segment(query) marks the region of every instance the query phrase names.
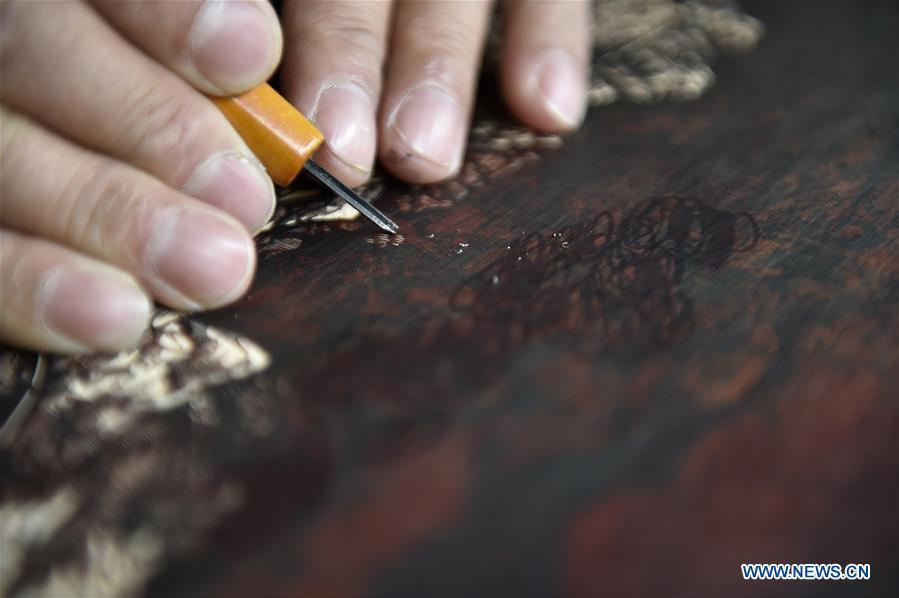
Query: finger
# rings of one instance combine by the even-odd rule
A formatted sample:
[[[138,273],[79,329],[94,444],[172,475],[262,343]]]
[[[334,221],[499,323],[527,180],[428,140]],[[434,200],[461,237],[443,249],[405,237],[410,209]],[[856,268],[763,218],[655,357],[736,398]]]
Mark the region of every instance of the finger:
[[[529,126],[549,132],[560,132],[577,128],[583,120],[586,106],[587,80],[592,40],[590,32],[590,3],[586,0],[508,0],[504,3],[505,31],[501,72],[504,96],[513,113]]]
[[[437,2],[402,0],[396,7],[385,91],[380,115],[381,131],[379,154],[386,167],[399,177],[415,183],[430,183],[446,178],[457,172],[461,164],[476,81],[491,4],[482,0],[464,2],[444,1]]]
[[[230,302],[242,294],[249,284],[255,264],[255,253],[251,238],[243,226],[225,213],[170,189],[155,179],[127,165],[87,152],[52,134],[20,116],[0,109],[0,225],[31,235],[45,238],[117,266],[131,273],[160,301],[180,309],[214,307]]]
[[[273,184],[235,131],[211,102],[175,75],[133,48],[86,6],[79,2],[5,3],[3,42],[0,46],[0,67],[3,73],[2,100],[77,143],[117,157],[161,179],[166,184],[228,211],[253,231],[262,226],[272,214],[275,202]]]
[[[146,327],[150,316],[151,303],[132,277],[117,269],[52,243],[0,229],[0,305],[0,341],[40,351],[69,352],[122,349],[135,344]]]
[[[286,97],[317,125],[324,135],[325,143],[316,155],[316,160],[346,184],[355,187],[368,179],[373,165],[376,147],[376,107],[381,88],[381,75],[390,9],[390,0],[365,1],[351,0],[316,1],[306,0],[291,0],[284,5],[284,27],[287,40],[281,77]]]
[[[218,95],[233,95],[247,90],[268,79],[276,67],[281,56],[282,38],[277,16],[268,0],[215,0],[174,2],[161,0],[91,0],[96,9],[133,43],[201,90]]]

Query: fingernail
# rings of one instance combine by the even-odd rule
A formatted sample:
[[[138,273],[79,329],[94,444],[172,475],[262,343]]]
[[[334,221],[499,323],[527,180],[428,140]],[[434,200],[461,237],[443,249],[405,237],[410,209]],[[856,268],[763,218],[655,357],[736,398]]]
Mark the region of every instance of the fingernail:
[[[546,51],[538,61],[535,69],[537,90],[546,109],[561,126],[568,129],[576,128],[583,119],[586,105],[586,83],[582,68],[568,53],[560,49]]]
[[[403,98],[389,121],[388,126],[392,127],[413,152],[422,158],[440,166],[453,167],[459,163],[466,131],[462,110],[457,100],[447,92],[435,86],[427,85],[412,90]]]
[[[84,348],[107,350],[121,349],[135,344],[148,325],[151,307],[149,300],[136,284],[127,277],[119,273],[60,267],[50,272],[44,280],[39,291],[37,304],[40,316],[47,329]]]
[[[268,222],[275,208],[276,199],[273,183],[258,160],[236,151],[224,151],[211,156],[196,169],[182,189],[185,193],[228,212],[244,224],[252,234]]]
[[[254,263],[254,248],[248,235],[239,225],[213,213],[189,208],[177,208],[164,215],[157,224],[148,247],[147,259],[151,270],[160,280],[185,297],[191,304],[188,308],[214,307],[235,299],[244,288],[252,274]]]
[[[364,172],[369,172],[372,167],[375,151],[375,132],[374,109],[370,96],[355,83],[342,83],[326,89],[318,99],[315,120],[325,139],[326,144],[335,156],[352,168]]]
[[[198,72],[223,91],[239,91],[257,84],[266,77],[280,58],[280,29],[274,15],[265,10],[263,3],[244,0],[207,0],[195,19],[189,38],[191,59]]]

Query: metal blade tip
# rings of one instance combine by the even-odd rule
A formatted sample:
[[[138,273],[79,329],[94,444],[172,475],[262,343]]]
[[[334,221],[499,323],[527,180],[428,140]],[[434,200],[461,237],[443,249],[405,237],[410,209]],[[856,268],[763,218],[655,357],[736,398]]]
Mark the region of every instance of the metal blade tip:
[[[323,168],[310,159],[303,166],[311,175],[337,195],[351,205],[370,221],[386,232],[393,234],[399,230],[398,225],[370,203],[355,193]]]

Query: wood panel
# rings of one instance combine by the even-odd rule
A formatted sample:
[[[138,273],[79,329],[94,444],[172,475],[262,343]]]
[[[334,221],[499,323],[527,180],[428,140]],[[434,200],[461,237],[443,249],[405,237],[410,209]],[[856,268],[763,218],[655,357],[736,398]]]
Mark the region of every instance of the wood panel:
[[[126,412],[140,427],[117,437],[118,419],[104,423],[107,436],[74,446],[65,440],[121,400],[101,393],[74,403],[59,391],[70,372],[54,361],[45,400],[57,416],[33,418],[3,459],[5,505],[39,499],[59,513],[68,505],[123,522],[114,537],[90,535],[98,519],[66,519],[49,550],[33,551],[14,591],[38,582],[66,556],[78,566],[86,536],[125,564],[157,571],[147,596],[588,596],[893,595],[899,586],[897,301],[899,297],[897,149],[897,18],[893,2],[756,2],[747,7],[767,25],[766,38],[753,54],[720,63],[714,90],[700,101],[647,106],[616,104],[592,111],[583,130],[569,138],[507,135],[489,87],[485,87],[469,162],[459,182],[413,191],[386,178],[371,193],[402,228],[396,237],[381,236],[363,222],[302,224],[289,206],[260,241],[261,263],[252,292],[236,306],[192,320],[163,314],[154,331],[156,356],[172,366],[153,383],[165,385],[168,404]],[[751,584],[740,577],[741,562],[871,563],[871,582]],[[101,366],[126,379],[140,358]],[[67,487],[94,493],[90,505],[58,492]],[[166,530],[166,550],[158,549],[153,530]],[[87,454],[75,469],[66,462]]]

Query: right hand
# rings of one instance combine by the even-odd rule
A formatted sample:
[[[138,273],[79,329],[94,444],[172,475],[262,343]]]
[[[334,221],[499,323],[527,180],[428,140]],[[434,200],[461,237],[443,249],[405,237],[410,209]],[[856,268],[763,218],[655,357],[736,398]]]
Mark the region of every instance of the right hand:
[[[68,352],[117,349],[135,343],[147,326],[153,298],[174,308],[190,310],[220,306],[239,297],[250,284],[256,262],[251,233],[266,223],[274,210],[275,196],[271,180],[238,135],[202,92],[219,95],[238,94],[268,79],[281,57],[282,37],[277,17],[267,0],[184,2],[79,0],[63,2],[0,0],[0,138],[0,339],[32,349]]]

